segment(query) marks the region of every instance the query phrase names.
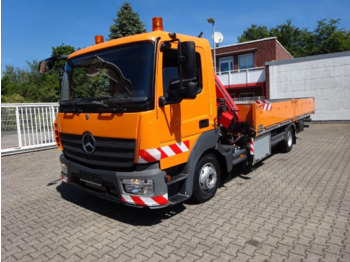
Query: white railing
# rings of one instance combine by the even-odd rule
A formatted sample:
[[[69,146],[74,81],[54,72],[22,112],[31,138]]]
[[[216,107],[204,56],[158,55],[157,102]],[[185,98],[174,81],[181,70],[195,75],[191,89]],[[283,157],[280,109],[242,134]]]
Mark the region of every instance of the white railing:
[[[265,82],[265,67],[258,67],[256,68],[242,69],[223,72],[219,72],[218,71],[217,76],[224,86],[229,86],[233,85],[246,84],[252,83]]]
[[[240,102],[245,101],[243,102],[250,101],[254,101],[263,99],[267,99],[266,98],[265,96],[254,96],[256,97],[252,96],[254,97],[246,97],[234,98],[232,99],[236,102]]]
[[[55,141],[53,125],[58,109],[58,103],[32,103],[28,104],[1,104],[1,155],[13,154],[25,151],[40,149],[47,147],[51,147],[55,146]]]

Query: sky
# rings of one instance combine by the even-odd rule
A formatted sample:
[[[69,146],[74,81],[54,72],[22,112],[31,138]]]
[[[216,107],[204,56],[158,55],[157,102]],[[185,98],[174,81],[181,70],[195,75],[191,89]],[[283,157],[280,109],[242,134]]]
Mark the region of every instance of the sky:
[[[215,20],[215,31],[222,32],[224,39],[221,46],[237,43],[237,39],[243,32],[247,28],[254,24],[270,28],[286,22],[288,18],[292,21],[292,25],[302,28],[306,28],[311,31],[315,29],[318,21],[324,19],[342,19],[340,27],[350,31],[350,0],[258,0],[242,1],[218,0],[214,1],[202,0],[179,0],[175,1],[149,0],[129,0],[134,11],[138,13],[148,32],[152,30],[152,17],[158,16],[162,17],[165,31],[197,36],[203,31],[202,37],[208,39],[212,44],[212,26],[206,20],[210,17]],[[39,61],[50,56],[53,47],[63,44],[72,46],[76,48],[82,48],[94,44],[94,35],[103,35],[106,39],[110,32],[109,29],[113,22],[120,7],[125,1],[121,0],[61,0],[57,1],[51,0],[1,0],[1,72],[5,70],[6,64],[23,69],[28,69],[27,61],[31,62],[35,60]]]

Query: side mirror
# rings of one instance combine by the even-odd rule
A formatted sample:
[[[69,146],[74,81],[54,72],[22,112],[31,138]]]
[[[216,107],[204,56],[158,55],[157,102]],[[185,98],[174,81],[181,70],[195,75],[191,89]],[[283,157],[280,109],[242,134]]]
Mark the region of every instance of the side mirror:
[[[196,64],[197,60],[195,48],[195,44],[193,41],[181,42],[177,39],[176,39],[179,43],[177,51],[177,59],[178,77],[173,79],[169,83],[168,90],[168,95],[165,97],[160,97],[158,102],[161,107],[168,104],[175,104],[180,102],[184,99],[195,99],[197,94],[197,68]],[[161,50],[162,51],[170,48],[170,44],[167,42],[162,45]]]
[[[183,97],[182,92],[183,94],[183,87],[181,87],[181,82],[179,78],[171,80],[168,89],[168,98],[167,98],[163,96],[159,98],[159,104],[161,107],[168,104],[174,104],[178,103],[182,101]]]
[[[186,99],[195,99],[197,94],[197,86],[196,79],[197,75],[196,68],[197,68],[196,64],[196,60],[195,43],[190,41],[180,43],[180,49],[179,47],[180,57],[180,63],[179,67],[180,77],[182,80],[181,94],[182,98]]]
[[[197,83],[192,81],[190,82],[188,82],[186,86],[185,95],[184,93],[184,98],[191,99],[195,99],[197,95]]]
[[[179,71],[181,75],[180,76],[183,80],[184,81],[188,81],[192,80],[196,78],[196,60],[195,43],[191,41],[186,41],[188,42],[182,42],[181,41],[179,50],[180,54],[180,65],[181,69]]]
[[[42,61],[40,61],[39,66],[39,72],[43,74],[47,74],[51,72],[53,70],[54,66],[54,59],[50,58],[49,58],[47,59],[46,59]]]
[[[39,72],[43,74],[47,74],[51,72],[54,68],[55,70],[55,63],[56,61],[67,60],[68,56],[69,55],[57,55],[59,56],[55,56],[51,57],[39,62]]]

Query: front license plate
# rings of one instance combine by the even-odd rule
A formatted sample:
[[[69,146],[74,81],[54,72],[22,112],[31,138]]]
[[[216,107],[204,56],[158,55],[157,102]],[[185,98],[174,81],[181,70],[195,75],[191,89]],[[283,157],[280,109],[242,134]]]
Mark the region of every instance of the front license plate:
[[[101,187],[102,185],[102,179],[98,176],[91,174],[83,173],[82,175],[81,173],[80,181],[88,184]]]

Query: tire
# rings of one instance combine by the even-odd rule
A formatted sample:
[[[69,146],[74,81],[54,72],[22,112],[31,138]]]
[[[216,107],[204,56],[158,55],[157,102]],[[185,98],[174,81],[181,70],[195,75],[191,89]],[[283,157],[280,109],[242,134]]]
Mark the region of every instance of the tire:
[[[279,148],[282,153],[286,153],[290,152],[293,146],[294,135],[294,131],[292,127],[290,125],[285,131],[285,139],[279,144]]]
[[[192,198],[195,202],[202,203],[212,198],[215,194],[217,190],[220,180],[220,165],[217,158],[214,154],[209,153],[201,157],[196,166],[194,177],[193,190]]]

